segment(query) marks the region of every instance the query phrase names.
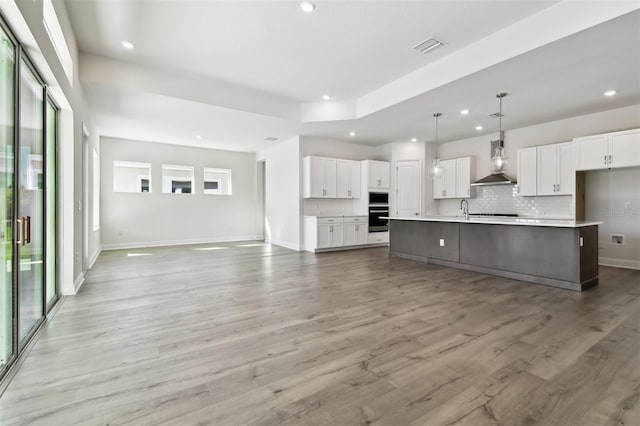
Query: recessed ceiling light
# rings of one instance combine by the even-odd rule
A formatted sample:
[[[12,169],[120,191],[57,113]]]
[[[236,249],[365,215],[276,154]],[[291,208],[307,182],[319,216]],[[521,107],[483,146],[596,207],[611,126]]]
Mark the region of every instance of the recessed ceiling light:
[[[322,99],[326,101],[330,100],[332,98],[328,95],[326,94],[322,96]]]
[[[196,135],[195,138],[199,140],[202,139],[201,135]]]
[[[316,6],[315,5],[315,4],[309,1],[304,1],[300,3],[300,7],[305,13],[309,13],[314,11]]]
[[[469,114],[469,109],[462,109],[460,112],[460,114],[465,115]]]
[[[121,45],[127,49],[132,49],[136,46],[134,44],[128,41],[123,41]]]
[[[349,136],[356,136],[356,132],[355,131],[351,131],[349,134]]]
[[[475,127],[475,131],[476,130],[478,131],[483,130],[483,126],[479,125]]]
[[[417,142],[417,138],[413,138],[412,137],[411,142]]]
[[[609,90],[605,92],[604,91],[604,95],[610,97],[610,96],[614,96],[617,92],[614,90]]]

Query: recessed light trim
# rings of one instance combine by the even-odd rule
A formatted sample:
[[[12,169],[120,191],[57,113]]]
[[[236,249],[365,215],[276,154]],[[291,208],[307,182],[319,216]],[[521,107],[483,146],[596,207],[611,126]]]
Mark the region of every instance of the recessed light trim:
[[[201,135],[195,135],[195,138],[199,140],[203,138],[202,137]]]
[[[135,48],[135,46],[132,42],[126,41],[122,41],[122,46],[125,48],[130,50]]]
[[[417,142],[417,138],[413,138],[412,137],[411,142]]]
[[[356,136],[356,132],[355,131],[351,131],[350,133],[349,131],[349,136],[353,137]]]
[[[604,92],[604,95],[608,97],[614,96],[617,92],[616,90],[608,90]]]
[[[310,13],[314,11],[316,7],[315,4],[309,1],[303,1],[300,3],[300,7],[302,11],[306,13]]]
[[[475,128],[475,130],[479,131],[483,130],[483,126],[481,125],[477,125]]]
[[[463,115],[468,115],[470,111],[468,110],[470,109],[462,109],[461,111],[460,109],[460,114]]]
[[[322,96],[322,99],[326,101],[330,100],[332,98],[328,95],[326,94]]]

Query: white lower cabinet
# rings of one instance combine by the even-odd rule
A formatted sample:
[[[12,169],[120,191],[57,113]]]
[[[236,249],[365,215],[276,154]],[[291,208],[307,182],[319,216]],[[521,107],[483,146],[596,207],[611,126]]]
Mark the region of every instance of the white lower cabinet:
[[[344,220],[343,230],[344,240],[344,246],[349,246],[367,244],[368,226],[366,217],[345,217]]]
[[[304,222],[304,230],[305,250],[313,252],[325,249],[333,249],[342,247],[347,248],[370,244],[368,229],[368,216],[325,217],[306,216]]]

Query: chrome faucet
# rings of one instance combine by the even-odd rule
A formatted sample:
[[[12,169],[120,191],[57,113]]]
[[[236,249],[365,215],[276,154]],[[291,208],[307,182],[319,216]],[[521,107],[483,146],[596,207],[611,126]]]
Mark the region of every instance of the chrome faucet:
[[[466,199],[462,199],[460,202],[460,208],[463,212],[463,214],[465,218],[465,220],[469,220],[469,209],[468,202]]]

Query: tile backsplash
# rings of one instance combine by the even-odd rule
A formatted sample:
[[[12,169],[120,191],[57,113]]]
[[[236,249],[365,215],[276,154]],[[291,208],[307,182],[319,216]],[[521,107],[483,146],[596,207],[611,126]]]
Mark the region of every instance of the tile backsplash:
[[[506,213],[529,217],[563,219],[574,219],[574,205],[572,196],[541,196],[527,197],[519,196],[517,192],[517,185],[475,186],[476,196],[468,200],[470,213]],[[439,215],[461,215],[460,199],[440,200]]]

